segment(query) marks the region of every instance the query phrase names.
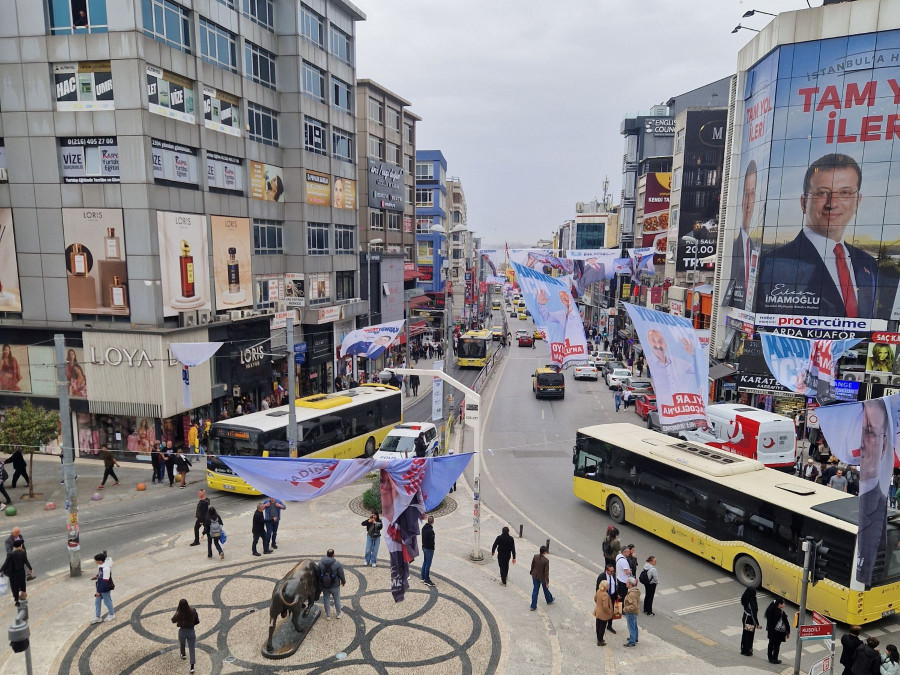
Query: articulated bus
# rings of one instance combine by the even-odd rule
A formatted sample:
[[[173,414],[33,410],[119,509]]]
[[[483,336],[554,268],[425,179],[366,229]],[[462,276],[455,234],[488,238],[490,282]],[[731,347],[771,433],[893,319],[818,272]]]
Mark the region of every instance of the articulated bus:
[[[829,548],[824,580],[809,588],[807,606],[837,621],[861,625],[895,613],[900,603],[900,512],[889,510],[886,548],[876,561],[871,588],[856,582],[858,497],[765,467],[762,463],[699,443],[689,442],[627,424],[606,424],[579,429],[574,452],[574,495],[603,510],[617,523],[628,522],[735,574],[736,579],[746,587],[762,587],[796,604],[799,600],[804,553],[800,544],[809,535]]]
[[[485,367],[493,352],[494,348],[491,330],[472,330],[458,337],[457,362],[459,367],[468,367],[481,368]]]
[[[309,396],[296,400],[297,448],[294,456],[346,459],[372,456],[391,429],[402,421],[401,391],[394,387],[372,384],[364,384],[359,387],[331,394]],[[207,460],[207,486],[212,489],[255,495],[261,494],[232,472],[216,455],[228,455],[274,457],[289,457],[290,451],[287,436],[289,410],[287,405],[213,423],[210,429],[210,455]]]

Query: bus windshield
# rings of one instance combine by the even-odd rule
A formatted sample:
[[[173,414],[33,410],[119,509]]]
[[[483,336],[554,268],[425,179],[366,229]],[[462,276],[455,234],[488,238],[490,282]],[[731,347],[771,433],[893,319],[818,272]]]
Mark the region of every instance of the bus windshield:
[[[482,358],[486,355],[487,343],[484,339],[478,338],[466,338],[464,337],[459,339],[458,346],[458,356],[464,358]]]

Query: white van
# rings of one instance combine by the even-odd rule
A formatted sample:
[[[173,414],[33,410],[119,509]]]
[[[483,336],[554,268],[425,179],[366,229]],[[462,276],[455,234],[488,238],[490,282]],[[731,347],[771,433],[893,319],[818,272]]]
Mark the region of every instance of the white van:
[[[793,471],[796,459],[796,433],[794,421],[787,417],[741,404],[714,404],[706,407],[711,426],[704,429],[687,430],[679,432],[679,436],[687,440],[700,442],[760,461],[768,467]]]

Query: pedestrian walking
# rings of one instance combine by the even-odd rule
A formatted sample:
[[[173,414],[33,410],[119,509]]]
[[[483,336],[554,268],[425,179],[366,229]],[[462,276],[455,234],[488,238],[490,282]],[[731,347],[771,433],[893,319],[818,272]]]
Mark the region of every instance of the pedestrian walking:
[[[632,394],[630,390],[623,388],[624,390],[622,395],[623,399],[624,409],[627,411],[630,403],[632,402]]]
[[[365,565],[370,565],[374,568],[377,562],[377,556],[383,524],[378,511],[373,511],[367,520],[362,521],[361,525],[366,528]]]
[[[115,614],[111,593],[115,588],[114,582],[112,578],[111,567],[113,562],[112,558],[108,556],[107,551],[95,555],[94,560],[98,567],[98,571],[95,588],[95,617],[92,619],[91,624],[100,623],[102,620],[108,622],[114,620]],[[102,604],[105,604],[108,610],[107,616],[101,620],[101,613]]]
[[[151,449],[150,455],[152,472],[151,484],[161,483],[164,470],[164,463],[160,449],[160,445],[158,441],[155,441]]]
[[[4,501],[0,505],[0,509],[4,508],[8,504],[13,503],[5,488],[4,482],[9,479],[9,475],[2,461],[0,461],[0,494],[2,494]]]
[[[281,519],[281,513],[286,507],[284,503],[275,497],[270,496],[266,505],[264,513],[266,530],[270,548],[277,549],[278,547],[276,542],[278,529]]]
[[[532,599],[530,608],[532,612],[536,610],[539,590],[542,589],[546,603],[549,605],[553,603],[554,599],[548,588],[549,584],[549,559],[547,558],[548,548],[545,546],[541,546],[538,553],[533,558],[530,571],[532,577],[533,583]]]
[[[164,464],[166,472],[168,476],[170,488],[174,486],[175,453],[171,439],[166,444],[164,455]]]
[[[859,637],[861,630],[861,626],[855,625],[850,627],[849,632],[841,637],[841,643],[842,651],[840,659],[840,664],[844,666],[842,675],[852,675],[852,669],[854,662],[856,651],[863,642]]]
[[[740,653],[746,656],[752,656],[755,631],[762,628],[758,619],[758,606],[755,588],[746,588],[742,595],[740,600],[743,611],[742,618],[742,633]]]
[[[858,467],[854,465],[849,465],[845,473],[845,477],[847,480],[847,492],[854,495],[858,496],[859,493],[860,479]]]
[[[768,640],[767,655],[769,662],[775,664],[781,664],[781,660],[778,657],[781,644],[786,641],[790,633],[788,619],[783,609],[785,602],[783,598],[776,597],[767,608],[765,613],[765,617],[767,621],[766,628]]]
[[[860,645],[856,651],[854,658],[854,663],[851,671],[853,675],[880,675],[881,658],[877,650],[880,641],[874,637],[868,637],[865,642]]]
[[[614,398],[615,408],[616,412],[619,412],[622,401],[622,397],[619,390],[615,390],[614,394]]]
[[[628,631],[628,638],[624,644],[627,647],[633,647],[637,645],[638,641],[638,614],[640,610],[641,592],[634,577],[629,577],[626,582],[627,590],[625,597],[623,601],[622,613],[626,620]]]
[[[898,653],[898,648],[892,644],[888,644],[885,649],[885,653],[882,657],[881,667],[879,675],[900,675],[900,653]]]
[[[607,529],[607,533],[602,546],[602,550],[606,565],[615,565],[615,559],[621,551],[621,544],[619,540],[619,531],[614,525],[609,525]]]
[[[891,483],[889,485],[889,500],[891,508],[896,508],[899,500],[900,502],[900,471],[895,468]]]
[[[224,532],[224,525],[222,520],[215,507],[209,507],[205,524],[208,546],[208,557],[212,558],[212,547],[215,546],[219,554],[220,559],[224,560],[224,554],[221,543]]]
[[[427,519],[427,523],[422,527],[422,548],[424,557],[422,567],[422,581],[427,585],[433,587],[435,586],[430,577],[430,573],[435,547],[435,535],[433,527],[434,517],[429,515]]]
[[[424,432],[420,432],[414,441],[414,446],[415,456],[418,458],[425,458],[427,451],[427,445]]]
[[[265,511],[265,503],[259,503],[255,512],[253,515],[252,528],[253,541],[252,546],[252,555],[257,556],[261,555],[257,549],[257,544],[261,539],[263,543],[263,553],[268,554],[272,552],[269,546],[269,542],[266,533],[264,509]]]
[[[187,458],[183,452],[179,452],[175,457],[175,467],[176,467],[180,477],[180,488],[184,489],[186,486],[186,478],[191,466],[191,462]]]
[[[325,556],[321,558],[317,566],[317,571],[322,589],[322,595],[326,620],[331,620],[331,604],[334,603],[335,615],[334,619],[342,619],[342,605],[340,595],[340,590],[346,583],[345,576],[342,564],[336,560],[333,549],[328,549]]]
[[[598,576],[597,583],[597,588],[599,588],[602,582],[606,581],[607,592],[610,597],[610,602],[613,607],[613,615],[608,621],[606,630],[615,635],[616,631],[613,627],[613,621],[616,617],[617,611],[617,604],[619,600],[617,589],[617,582],[615,572],[615,565],[612,563],[606,563],[605,571]]]
[[[199,454],[199,438],[200,432],[198,423],[192,423],[188,432],[187,444],[189,451],[195,454]]]
[[[627,592],[627,579],[632,576],[630,564],[627,555],[631,550],[632,544],[624,547],[616,557],[615,562],[615,570],[618,596],[620,601],[624,601],[625,596]]]
[[[614,614],[612,599],[609,593],[609,582],[604,579],[599,582],[594,598],[595,606],[593,614],[595,618],[597,642],[598,646],[604,646],[607,644],[604,638],[607,626],[611,624]]]
[[[23,600],[26,596],[26,578],[34,578],[34,571],[28,559],[24,547],[24,540],[20,538],[14,541],[12,551],[8,553],[4,562],[0,568],[0,574],[4,575],[9,578],[10,586],[16,607],[19,606],[20,595]],[[26,576],[26,568],[30,571]]]
[[[16,541],[20,539],[23,543],[23,550],[24,548],[24,539],[20,527],[16,526],[11,530],[11,534],[5,541],[5,552],[7,556],[13,551]]]
[[[807,480],[814,482],[817,480],[820,474],[819,469],[815,465],[813,458],[808,458],[806,466],[802,470],[802,477]]]
[[[203,528],[203,535],[208,536],[209,532],[209,522],[208,513],[210,506],[210,500],[206,495],[205,490],[201,489],[198,492],[198,502],[195,510],[194,539],[190,546],[198,546],[200,543],[200,529]]]
[[[14,470],[11,485],[14,490],[20,477],[24,479],[26,488],[30,486],[30,479],[27,472],[27,464],[20,449],[18,449],[9,457],[8,461],[12,466]]]
[[[196,610],[189,605],[187,599],[182,598],[179,602],[175,613],[171,620],[178,628],[178,636],[181,659],[186,661],[187,657],[185,650],[186,644],[190,658],[190,672],[195,673],[195,651],[196,639],[195,626],[200,623],[199,616]]]
[[[645,614],[650,616],[654,615],[653,608],[653,600],[659,581],[658,571],[656,567],[657,561],[656,556],[649,556],[646,561],[639,577],[640,582],[644,587],[644,595],[643,610]]]
[[[120,466],[112,454],[105,445],[101,447],[101,457],[104,463],[104,474],[100,485],[98,485],[98,489],[104,489],[107,478],[112,477],[114,481],[113,486],[119,486],[119,480],[115,473],[114,468]]]
[[[418,391],[420,384],[420,379],[418,375],[412,374],[409,379],[412,390],[413,396],[418,396]]]
[[[515,542],[514,538],[509,533],[509,527],[503,527],[501,534],[497,536],[493,544],[491,551],[493,557],[496,551],[498,554],[497,558],[500,571],[501,581],[502,585],[506,586],[509,569],[510,559],[514,565],[516,561]]]

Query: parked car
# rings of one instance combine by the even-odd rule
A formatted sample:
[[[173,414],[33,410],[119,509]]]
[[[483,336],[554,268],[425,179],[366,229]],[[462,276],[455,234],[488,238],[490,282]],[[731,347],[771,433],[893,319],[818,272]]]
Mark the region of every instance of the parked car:
[[[636,399],[634,409],[636,414],[646,421],[651,411],[657,410],[657,403],[655,394],[644,394],[638,396]]]
[[[600,366],[598,368],[602,376],[606,376],[610,372],[616,369],[620,369],[625,368],[625,364],[621,361],[615,360],[611,360]]]
[[[633,376],[631,375],[623,382],[623,391],[626,389],[630,391],[635,397],[640,394],[653,393],[653,386],[651,381],[649,380]]]
[[[607,384],[610,389],[621,389],[622,385],[622,382],[631,376],[631,372],[625,368],[617,368],[610,372],[607,372],[605,379]]]
[[[593,365],[588,365],[584,366],[576,366],[574,370],[573,377],[574,380],[585,379],[598,380],[599,376],[598,370]]]
[[[398,459],[415,457],[414,441],[421,432],[425,432],[426,449],[426,456],[432,456],[437,454],[439,446],[439,436],[436,426],[428,421],[419,423],[407,423],[399,424],[387,434],[375,455],[374,459]]]
[[[650,411],[648,415],[646,420],[648,429],[661,432],[661,429],[659,417],[658,410],[654,409],[655,410]]]

